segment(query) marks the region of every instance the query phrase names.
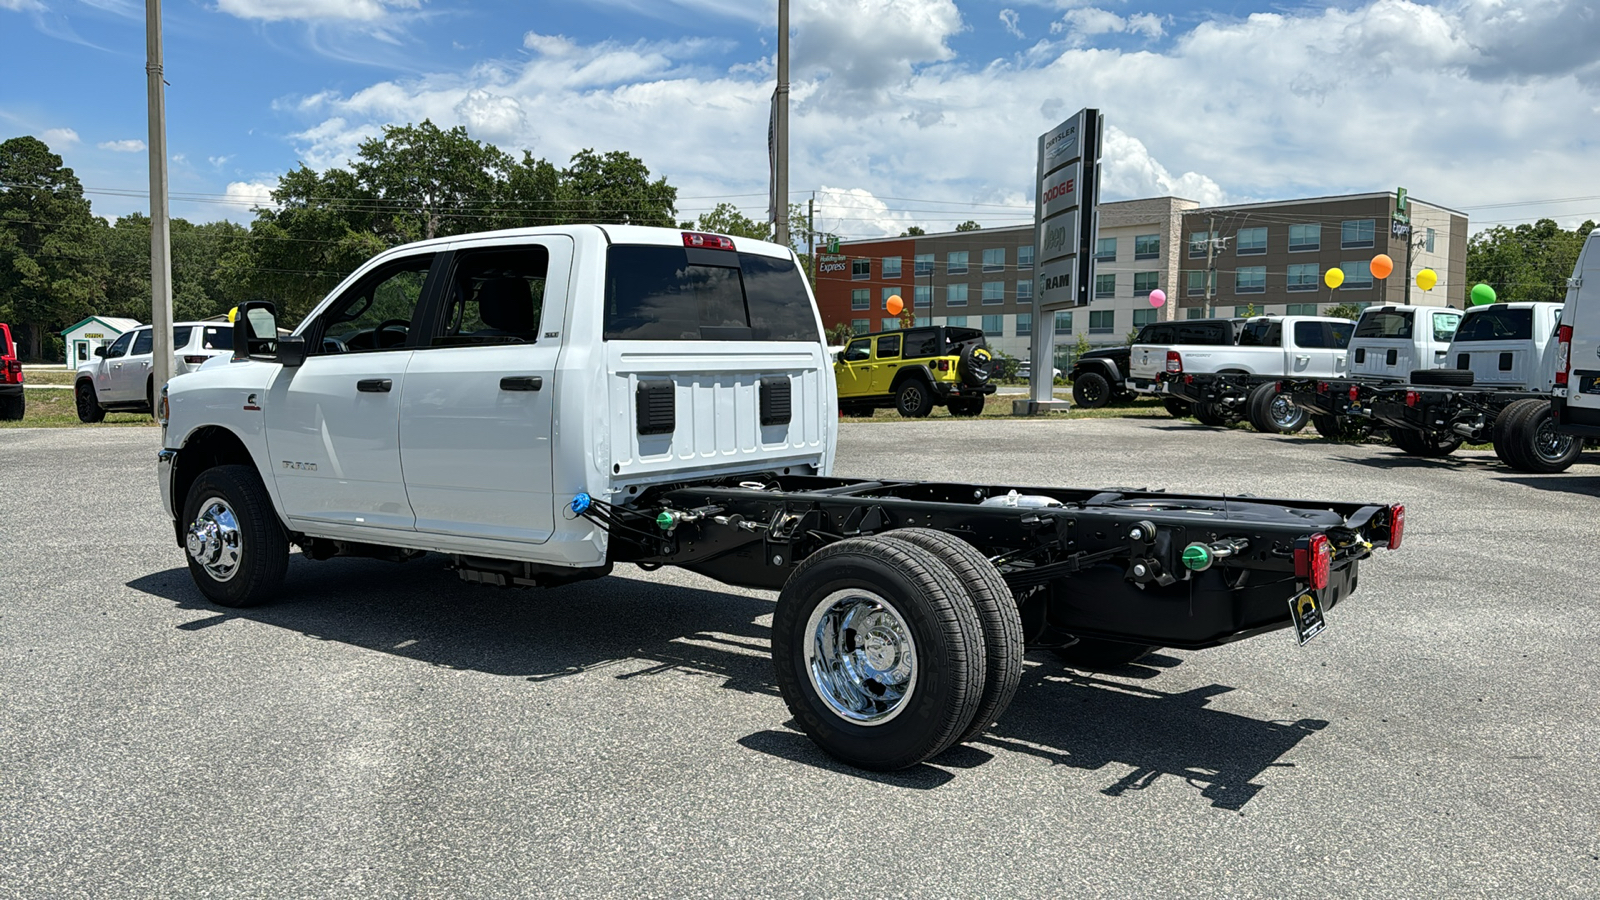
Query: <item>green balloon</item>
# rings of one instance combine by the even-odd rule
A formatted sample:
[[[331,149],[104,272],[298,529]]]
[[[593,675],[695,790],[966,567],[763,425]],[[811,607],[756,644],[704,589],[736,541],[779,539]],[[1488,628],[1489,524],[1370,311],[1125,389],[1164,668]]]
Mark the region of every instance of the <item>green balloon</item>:
[[[1470,299],[1474,305],[1481,305],[1493,303],[1496,299],[1496,293],[1492,287],[1484,283],[1479,283],[1472,288],[1470,294]]]

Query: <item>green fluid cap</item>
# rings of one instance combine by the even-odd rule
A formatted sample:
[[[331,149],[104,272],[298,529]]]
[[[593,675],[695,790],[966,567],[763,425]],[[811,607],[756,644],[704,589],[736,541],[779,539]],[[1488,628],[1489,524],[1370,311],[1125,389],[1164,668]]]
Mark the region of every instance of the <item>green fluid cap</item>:
[[[1184,549],[1182,556],[1182,562],[1189,569],[1198,571],[1208,568],[1213,558],[1210,550],[1203,545],[1197,544],[1191,544]]]

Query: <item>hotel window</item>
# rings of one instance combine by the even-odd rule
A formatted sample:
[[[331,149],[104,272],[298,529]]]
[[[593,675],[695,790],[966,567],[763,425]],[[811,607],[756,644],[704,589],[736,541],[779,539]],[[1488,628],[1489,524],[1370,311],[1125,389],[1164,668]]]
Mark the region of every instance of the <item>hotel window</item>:
[[[1106,334],[1113,333],[1115,329],[1115,310],[1104,310],[1102,311],[1091,311],[1089,317],[1089,334]]]
[[[1186,318],[1192,320],[1205,318],[1205,309],[1201,307],[1192,307],[1187,310]]]
[[[916,254],[914,257],[914,276],[922,277],[931,276],[934,270],[934,254],[930,253],[926,254]]]
[[[968,268],[968,251],[952,251],[947,253],[947,258],[946,275],[967,273]]]
[[[1310,251],[1320,250],[1320,224],[1297,224],[1289,226],[1289,252]]]
[[[870,293],[869,289],[855,289],[851,291],[851,310],[866,310],[870,309]]]
[[[1006,263],[1006,252],[1004,248],[983,249],[982,258],[982,268],[984,272],[1004,271]]]
[[[882,277],[886,279],[897,279],[901,277],[902,273],[902,257],[897,256],[895,257],[886,257],[882,259]]]
[[[1267,243],[1267,229],[1263,227],[1239,229],[1236,238],[1236,255],[1257,255],[1266,253]]]
[[[1374,247],[1374,219],[1365,219],[1363,220],[1349,220],[1341,222],[1341,249],[1361,249]]]
[[[1117,257],[1117,238],[1113,237],[1107,238],[1099,238],[1097,242],[1095,256],[1095,261],[1115,261]]]
[[[1431,253],[1435,252],[1435,247],[1436,231],[1432,228],[1426,228],[1424,246],[1425,252]]]
[[[1134,328],[1138,328],[1155,323],[1157,319],[1158,310],[1153,309],[1137,309],[1133,311],[1132,319]]]
[[[963,283],[961,284],[951,284],[947,285],[946,300],[946,306],[966,306],[968,301],[968,285]]]
[[[852,280],[865,280],[870,278],[870,271],[871,263],[870,259],[856,259],[851,262],[851,273]]]
[[[1134,273],[1134,296],[1139,297],[1146,297],[1153,291],[1159,287],[1159,272],[1140,272]]]
[[[1367,289],[1372,287],[1373,279],[1368,259],[1358,261],[1345,261],[1340,264],[1344,274],[1344,281],[1339,290]]]
[[[1184,271],[1185,279],[1185,296],[1203,296],[1206,291],[1207,272],[1203,270],[1188,270]]]
[[[914,308],[927,308],[932,306],[932,287],[928,285],[915,285],[913,288]]]
[[[1290,264],[1287,269],[1287,290],[1291,292],[1302,291],[1314,291],[1318,289],[1318,281],[1319,273],[1317,264]]]
[[[852,333],[855,335],[867,334],[870,330],[870,319],[852,319],[850,324]]]
[[[880,320],[880,331],[892,331],[900,329],[902,324],[899,318],[884,318]]]
[[[1016,317],[1016,336],[1020,337],[1027,336],[1031,336],[1031,326],[1032,318],[1031,313],[1019,313]]]
[[[1256,267],[1241,267],[1236,270],[1236,280],[1235,293],[1265,293],[1265,266]]]
[[[1034,246],[1030,244],[1017,247],[1018,263],[1018,269],[1032,269],[1034,262]]]
[[[927,316],[914,316],[914,327],[926,327],[931,326],[932,322],[931,317]]]
[[[982,327],[983,331],[986,336],[1003,336],[1004,322],[1004,315],[984,315],[982,318]]]
[[[1095,291],[1094,298],[1099,299],[1115,297],[1115,272],[1106,274],[1096,274],[1095,279]]]
[[[1205,258],[1207,251],[1208,237],[1215,237],[1215,232],[1198,231],[1191,233],[1189,241],[1189,258]]]
[[[1160,234],[1150,234],[1148,235],[1140,235],[1135,237],[1135,251],[1134,256],[1135,260],[1156,259],[1160,254]]]
[[[982,304],[987,305],[995,305],[1004,303],[1005,288],[1005,282],[983,282],[982,287]]]
[[[1056,312],[1054,315],[1054,333],[1057,335],[1070,335],[1073,330],[1071,312]]]
[[[1031,302],[1033,294],[1033,283],[1032,279],[1021,279],[1016,282],[1016,298],[1018,303]]]
[[[961,316],[951,316],[947,317],[946,324],[949,326],[960,327],[966,327],[967,325],[968,317],[963,315]]]
[[[1286,315],[1293,316],[1314,316],[1318,315],[1316,303],[1294,303],[1286,305]]]

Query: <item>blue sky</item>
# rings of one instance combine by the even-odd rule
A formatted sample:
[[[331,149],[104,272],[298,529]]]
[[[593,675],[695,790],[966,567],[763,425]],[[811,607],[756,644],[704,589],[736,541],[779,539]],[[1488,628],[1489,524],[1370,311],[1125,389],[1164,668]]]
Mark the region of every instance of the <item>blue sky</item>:
[[[1416,197],[1468,211],[1476,226],[1550,215],[1568,225],[1600,214],[1600,114],[1600,16],[1585,3],[1479,0],[1195,4],[1126,0],[792,0],[794,106],[791,114],[793,199],[818,198],[820,224],[851,237],[896,233],[911,223],[941,231],[968,217],[990,226],[1029,220],[1034,136],[1082,106],[1100,106],[1109,126],[1103,187],[1107,200],[1175,194],[1210,204],[1408,187]],[[561,3],[446,0],[165,0],[166,77],[174,213],[196,220],[248,218],[276,177],[302,161],[317,168],[339,164],[386,123],[464,124],[478,138],[562,163],[580,148],[628,150],[680,189],[680,217],[689,218],[726,199],[758,217],[765,208],[767,99],[772,87],[776,0],[569,0]],[[39,135],[77,171],[100,214],[146,210],[144,4],[138,0],[0,0],[0,137]]]

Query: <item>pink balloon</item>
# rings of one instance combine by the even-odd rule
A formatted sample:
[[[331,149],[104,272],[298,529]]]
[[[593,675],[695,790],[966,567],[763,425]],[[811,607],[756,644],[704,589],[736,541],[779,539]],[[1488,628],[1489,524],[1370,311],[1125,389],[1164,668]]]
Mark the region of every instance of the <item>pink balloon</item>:
[[[1154,289],[1149,295],[1149,302],[1154,307],[1159,307],[1163,305],[1167,298],[1163,290],[1159,289]]]

